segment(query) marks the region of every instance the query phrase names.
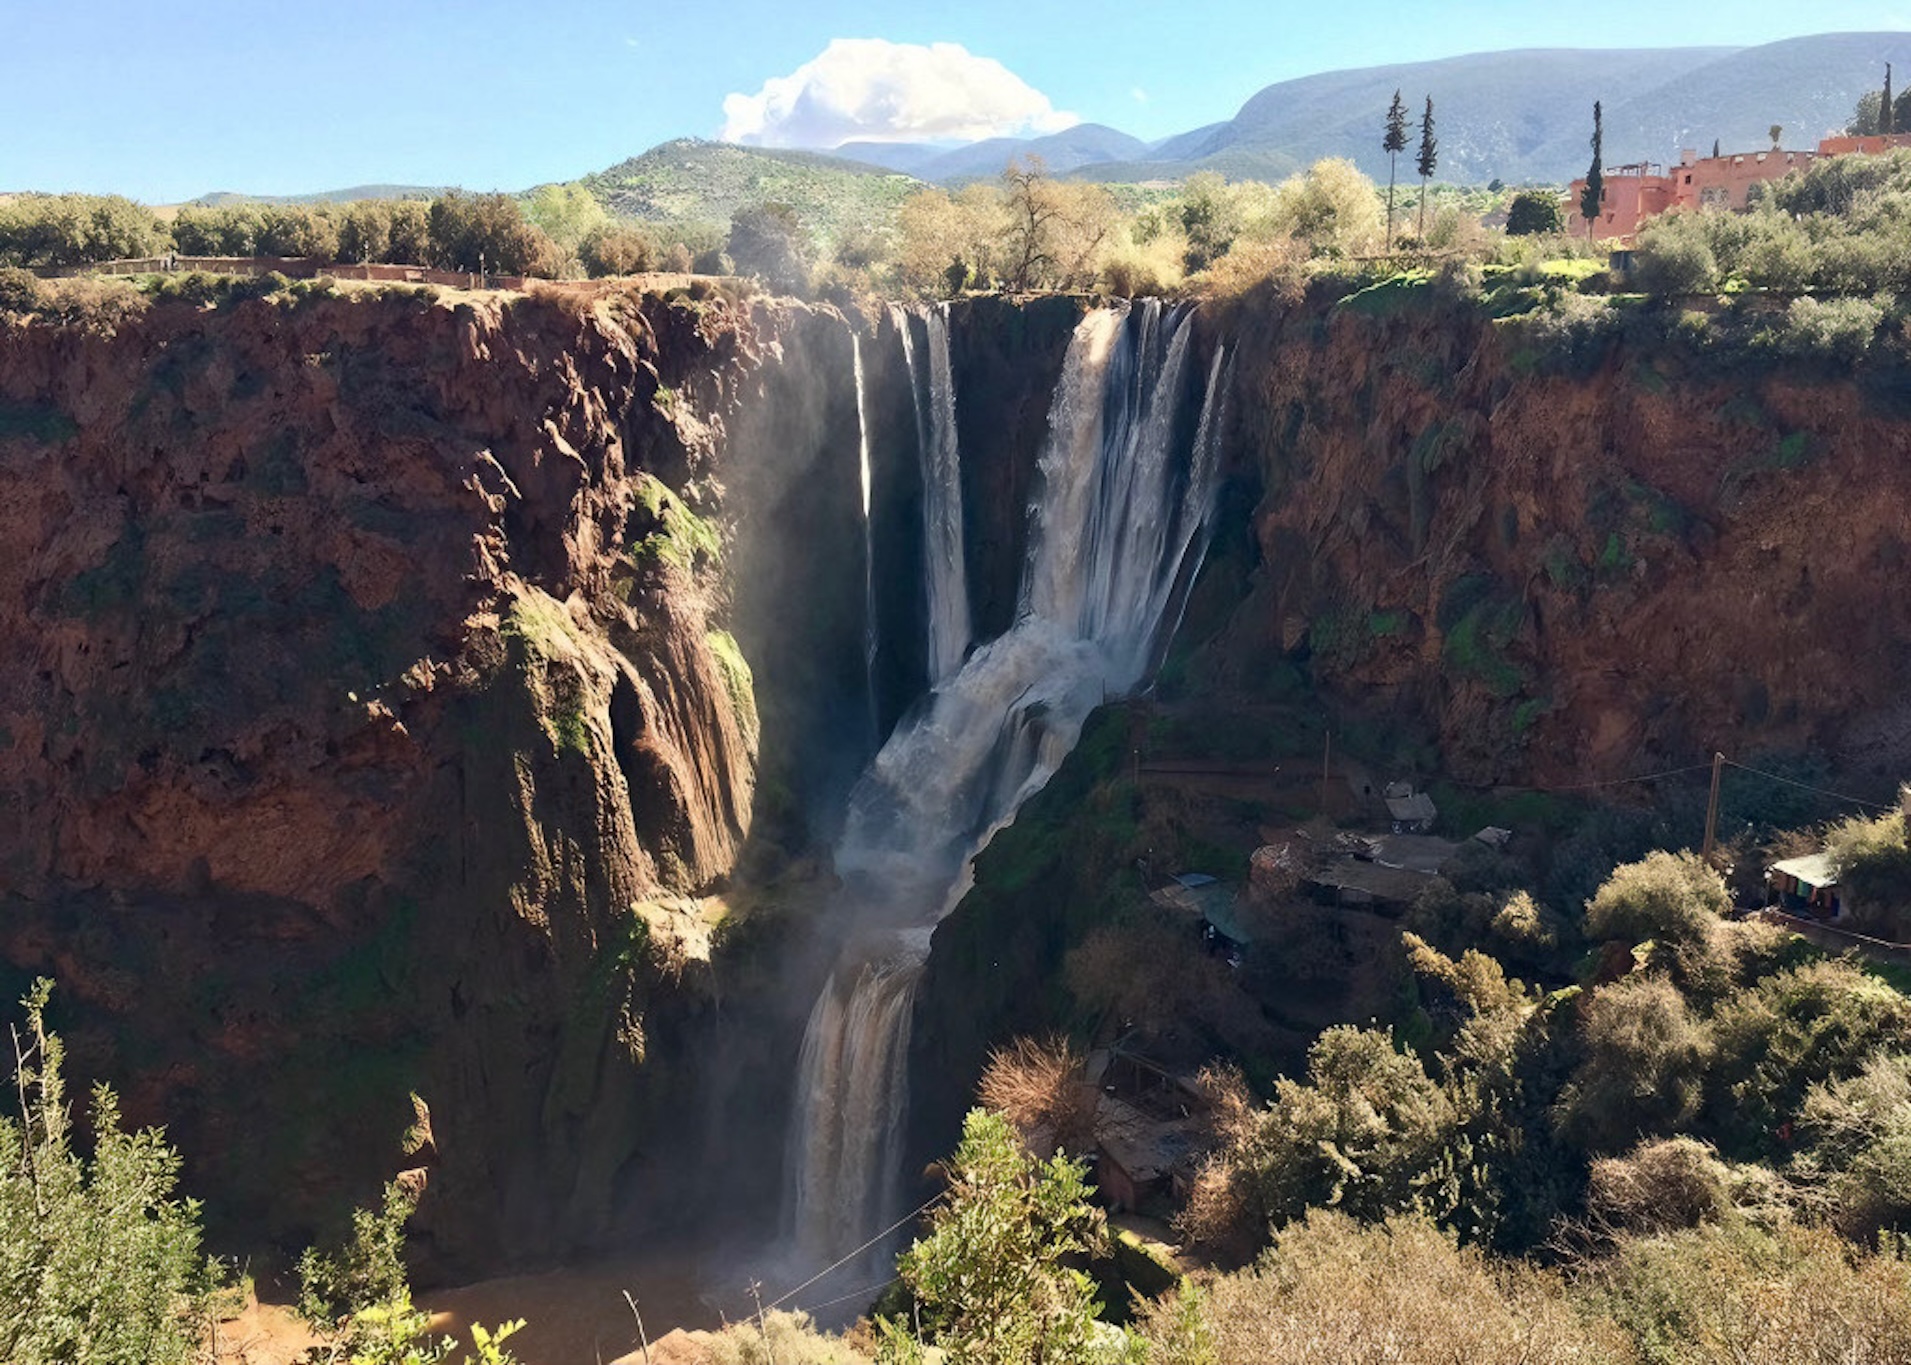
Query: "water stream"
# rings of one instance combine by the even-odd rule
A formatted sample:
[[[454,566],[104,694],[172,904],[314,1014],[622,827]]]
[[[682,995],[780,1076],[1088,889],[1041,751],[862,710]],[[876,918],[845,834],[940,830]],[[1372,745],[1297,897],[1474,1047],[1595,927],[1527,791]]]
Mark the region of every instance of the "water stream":
[[[839,1257],[898,1219],[910,1020],[933,927],[967,888],[971,857],[1061,765],[1092,709],[1143,684],[1170,616],[1204,553],[1218,465],[1221,354],[1206,375],[1194,438],[1176,440],[1192,334],[1189,311],[1149,302],[1092,312],[1076,328],[1053,401],[1030,525],[1018,620],[1002,635],[963,656],[947,647],[968,632],[966,593],[961,597],[960,630],[932,614],[932,656],[955,668],[891,735],[856,785],[835,860],[846,889],[831,919],[845,946],[810,1014],[803,1045],[789,1155],[787,1216],[796,1250],[807,1259]],[[931,608],[937,579],[949,570],[945,514],[955,518],[953,561],[960,568],[960,510],[945,315],[930,311],[929,416],[917,409],[924,436],[925,505],[932,479],[956,500],[925,511]],[[900,319],[912,375],[916,364],[905,320]]]

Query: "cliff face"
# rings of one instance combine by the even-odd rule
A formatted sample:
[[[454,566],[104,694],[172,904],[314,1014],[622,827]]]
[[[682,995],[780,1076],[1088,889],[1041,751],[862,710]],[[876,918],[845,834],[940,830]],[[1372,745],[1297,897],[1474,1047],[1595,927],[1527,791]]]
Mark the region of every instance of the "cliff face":
[[[1266,485],[1255,528],[1265,563],[1252,598],[1234,618],[1235,643],[1311,655],[1316,677],[1352,702],[1413,710],[1431,722],[1451,770],[1466,780],[1567,783],[1622,776],[1646,766],[1704,762],[1713,749],[1814,748],[1887,778],[1911,766],[1911,710],[1902,683],[1911,664],[1911,595],[1902,590],[1911,544],[1911,427],[1902,404],[1906,376],[1881,364],[1810,365],[1709,354],[1674,337],[1579,349],[1432,297],[1401,307],[1381,297],[1346,300],[1331,309],[1223,320],[1240,334],[1235,448]]]
[[[420,1223],[449,1269],[544,1253],[600,1232],[616,1199],[640,1195],[658,1095],[646,1022],[670,990],[632,903],[706,887],[729,872],[750,829],[758,735],[750,675],[732,639],[713,532],[734,411],[841,322],[791,308],[613,294],[433,302],[365,293],[327,299],[159,306],[111,336],[0,323],[0,791],[0,948],[10,980],[53,974],[77,1072],[118,1081],[134,1120],[165,1122],[218,1217],[297,1243],[346,1194],[363,1201],[398,1163],[415,1091],[430,1106],[432,1178]],[[793,468],[814,457],[815,442],[780,449]]]

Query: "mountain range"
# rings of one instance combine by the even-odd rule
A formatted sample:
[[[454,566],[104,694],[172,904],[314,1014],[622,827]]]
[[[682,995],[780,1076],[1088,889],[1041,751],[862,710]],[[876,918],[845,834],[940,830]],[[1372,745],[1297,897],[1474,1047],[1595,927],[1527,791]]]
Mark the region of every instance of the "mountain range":
[[[1788,145],[1807,147],[1848,120],[1860,94],[1881,85],[1885,61],[1911,70],[1911,33],[1877,32],[1814,35],[1750,47],[1513,50],[1317,74],[1267,86],[1249,98],[1231,119],[1147,144],[1107,127],[1088,125],[1033,140],[998,139],[954,149],[917,144],[850,143],[832,153],[934,181],[951,182],[996,174],[1011,155],[1041,155],[1053,172],[1106,181],[1177,179],[1205,168],[1236,178],[1278,179],[1324,156],[1350,156],[1366,173],[1385,179],[1388,159],[1379,147],[1384,114],[1395,90],[1400,91],[1416,126],[1427,95],[1434,100],[1442,180],[1562,183],[1587,169],[1594,100],[1604,103],[1606,164],[1676,160],[1681,148],[1743,150],[1768,146],[1770,126],[1782,125]]]
[[[994,176],[1014,157],[1040,156],[1052,173],[1111,183],[1173,181],[1206,169],[1237,179],[1278,180],[1325,156],[1351,157],[1364,172],[1384,182],[1390,167],[1379,142],[1386,108],[1398,89],[1414,126],[1397,171],[1410,179],[1418,119],[1426,96],[1433,98],[1440,157],[1436,178],[1453,183],[1564,183],[1587,169],[1594,101],[1603,103],[1605,165],[1676,161],[1681,149],[1761,150],[1778,124],[1784,145],[1805,148],[1845,124],[1862,94],[1881,85],[1886,61],[1911,72],[1911,32],[1826,33],[1747,47],[1512,50],[1324,73],[1271,84],[1251,96],[1230,119],[1149,143],[1103,124],[1084,124],[1034,139],[997,138],[959,146],[865,141],[814,150],[742,147],[693,139],[675,139],[582,180],[616,215],[643,220],[725,222],[738,206],[771,198],[791,203],[805,220],[824,230],[877,222],[922,181],[954,185]],[[294,197],[311,201],[430,193],[408,186],[379,186]]]

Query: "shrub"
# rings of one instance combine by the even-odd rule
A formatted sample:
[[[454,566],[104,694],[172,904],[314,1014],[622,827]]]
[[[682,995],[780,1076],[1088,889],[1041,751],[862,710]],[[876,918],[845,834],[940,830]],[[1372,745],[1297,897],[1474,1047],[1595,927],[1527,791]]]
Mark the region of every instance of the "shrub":
[[[1640,234],[1634,282],[1641,291],[1656,297],[1704,293],[1716,289],[1719,277],[1719,266],[1699,215],[1673,214],[1658,218]]]
[[[708,1365],[867,1365],[867,1359],[842,1340],[817,1330],[806,1313],[771,1310],[766,1311],[761,1324],[754,1322],[732,1324],[713,1334],[705,1345]]]
[[[1729,966],[1721,938],[1722,918],[1733,908],[1729,891],[1719,874],[1690,851],[1677,854],[1656,851],[1640,861],[1616,867],[1586,906],[1585,933],[1593,941],[1618,939],[1636,946],[1652,940],[1682,985],[1697,986]]]
[[[26,315],[35,312],[42,299],[41,281],[31,272],[19,267],[0,267],[0,314]]]
[[[1828,1230],[1786,1226],[1769,1233],[1744,1226],[1709,1226],[1669,1236],[1628,1240],[1586,1283],[1582,1292],[1588,1308],[1606,1313],[1628,1333],[1643,1359],[1668,1365],[1731,1365],[1751,1361],[1833,1364],[1848,1361],[1903,1362],[1911,1335],[1911,1268],[1895,1254],[1857,1255]]]
[[[1139,1328],[1154,1363],[1206,1360],[1218,1365],[1375,1365],[1385,1362],[1466,1362],[1470,1365],[1614,1365],[1629,1358],[1625,1343],[1609,1325],[1580,1317],[1557,1278],[1514,1265],[1494,1264],[1475,1249],[1463,1249],[1425,1220],[1402,1218],[1365,1228],[1338,1211],[1316,1211],[1284,1232],[1256,1268],[1216,1279],[1190,1313],[1183,1294],[1142,1310]]]
[[[1725,1218],[1731,1211],[1730,1172],[1709,1145],[1688,1137],[1643,1142],[1623,1157],[1600,1158],[1592,1163],[1586,1200],[1588,1216],[1596,1226],[1615,1232],[1653,1234],[1693,1227]]]
[[[606,226],[585,237],[578,247],[579,258],[587,272],[594,277],[636,274],[656,269],[659,263],[659,254],[655,245],[645,233],[635,228],[624,226]]]
[[[1038,1136],[1054,1149],[1081,1154],[1089,1152],[1094,1146],[1094,1123],[1099,1094],[1085,1079],[1083,1056],[1064,1038],[1058,1037],[1042,1042],[1027,1038],[1017,1039],[1010,1047],[992,1051],[978,1088],[978,1097],[986,1108],[1005,1117],[1033,1147]]]
[[[1904,932],[1904,924],[1911,919],[1911,841],[1903,808],[1874,817],[1853,817],[1839,822],[1828,831],[1824,844],[1849,902],[1852,914],[1864,924],[1893,938]]]
[[[1040,1163],[1024,1151],[1006,1119],[975,1109],[966,1119],[962,1141],[949,1164],[950,1184],[946,1199],[931,1213],[929,1233],[905,1251],[897,1268],[920,1306],[921,1319],[932,1340],[944,1346],[953,1359],[981,1365],[1024,1365],[1026,1361],[1083,1362],[1090,1352],[1098,1309],[1089,1277],[1069,1263],[1070,1258],[1104,1249],[1106,1235],[1101,1213],[1088,1205],[1083,1166],[1062,1156]]]
[[[1849,1236],[1868,1240],[1885,1227],[1905,1230],[1911,1222],[1911,1056],[1901,1054],[1873,1055],[1857,1075],[1813,1085],[1804,1100],[1798,1132],[1802,1148],[1794,1167],[1801,1178],[1819,1183],[1829,1200],[1836,1224]]]
[[[1334,1207],[1361,1219],[1378,1220],[1396,1212],[1421,1211],[1437,1217],[1450,1213],[1458,1197],[1454,1167],[1459,1118],[1451,1098],[1428,1074],[1417,1057],[1397,1050],[1392,1033],[1341,1026],[1324,1031],[1309,1051],[1307,1082],[1279,1079],[1274,1098],[1239,1144],[1225,1151],[1220,1159],[1233,1169],[1263,1221],[1277,1228],[1304,1217],[1310,1208]]]
[[[1855,1076],[1877,1052],[1911,1047],[1911,999],[1847,961],[1818,961],[1773,974],[1724,1001],[1715,1012],[1710,1026],[1717,1050],[1712,1083],[1718,1128],[1747,1153],[1774,1150],[1780,1143],[1779,1130],[1799,1117],[1808,1090],[1815,1084]]]
[[[402,1253],[405,1226],[415,1206],[412,1196],[395,1181],[385,1186],[379,1210],[356,1209],[352,1212],[350,1237],[328,1253],[309,1247],[300,1258],[298,1269],[301,1286],[299,1312],[316,1326],[327,1326],[377,1305],[392,1302],[407,1288]]]
[[[45,1028],[44,1013],[53,984],[42,979],[26,997],[26,1047],[12,1092],[25,1101],[22,1115],[0,1119],[0,1358],[17,1365],[170,1365],[187,1360],[198,1336],[191,1311],[210,1284],[201,1257],[198,1205],[174,1197],[180,1159],[158,1130],[123,1131],[114,1092],[102,1085],[93,1091],[91,1123],[96,1138],[90,1159],[75,1152],[64,1090],[62,1040]]]
[[[1641,1137],[1674,1132],[1688,1124],[1700,1109],[1704,1072],[1713,1052],[1711,1040],[1703,1022],[1691,1014],[1677,989],[1662,977],[1638,974],[1598,990],[1582,1005],[1578,1034],[1583,1057],[1561,1095],[1556,1116],[1562,1133],[1592,1151],[1614,1152],[1631,1146]]]
[[[1558,194],[1550,190],[1524,190],[1516,194],[1510,202],[1505,230],[1509,236],[1551,235],[1563,232],[1565,227]]]

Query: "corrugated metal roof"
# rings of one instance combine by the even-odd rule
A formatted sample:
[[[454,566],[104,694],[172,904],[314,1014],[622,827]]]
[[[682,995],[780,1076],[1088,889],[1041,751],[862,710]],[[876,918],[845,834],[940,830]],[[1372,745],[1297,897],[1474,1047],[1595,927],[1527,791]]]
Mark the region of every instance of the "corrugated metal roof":
[[[1829,855],[1821,853],[1775,862],[1772,866],[1773,871],[1789,875],[1813,887],[1828,887],[1837,885],[1839,879]]]

